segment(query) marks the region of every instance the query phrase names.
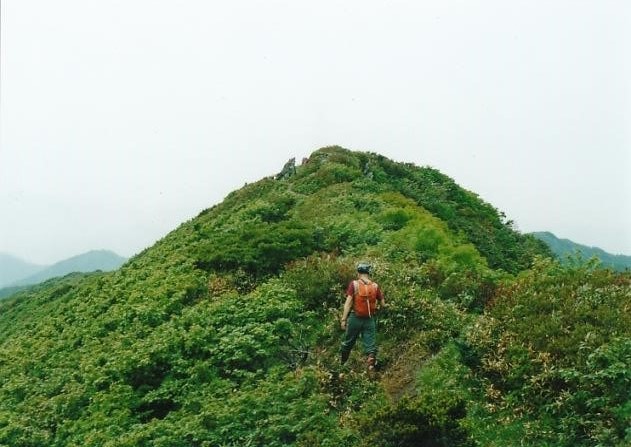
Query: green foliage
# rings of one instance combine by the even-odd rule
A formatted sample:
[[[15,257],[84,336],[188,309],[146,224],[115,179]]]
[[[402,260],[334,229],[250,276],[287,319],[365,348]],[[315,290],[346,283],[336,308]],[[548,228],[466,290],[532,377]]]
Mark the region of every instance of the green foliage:
[[[282,276],[283,281],[296,291],[301,301],[307,309],[323,312],[331,308],[338,309],[340,304],[340,298],[344,293],[344,287],[354,276],[354,267],[333,256],[315,255],[291,264]]]
[[[562,444],[569,445],[591,444],[619,446],[627,445],[631,440],[631,340],[627,338],[618,338],[595,349],[588,357],[585,362],[551,372],[549,380],[562,386],[562,389],[554,401],[547,403],[544,408],[545,412],[558,421],[562,429],[557,436]]]
[[[200,245],[198,265],[205,269],[220,271],[228,271],[241,269],[256,276],[262,276],[276,273],[287,263],[295,259],[306,256],[319,247],[317,234],[308,226],[294,220],[277,223],[272,223],[249,221],[224,233],[214,233],[211,238]]]
[[[312,194],[324,188],[338,183],[351,182],[362,175],[358,167],[353,165],[353,157],[346,156],[341,154],[336,155],[321,153],[323,156],[315,158],[313,155],[310,163],[312,167],[317,166],[317,169],[311,169],[309,175],[305,176],[298,176],[293,189],[297,192],[304,194]]]
[[[264,201],[262,200],[256,201],[254,205],[251,205],[246,213],[247,217],[256,219],[257,217],[265,223],[272,223],[279,222],[286,219],[289,213],[296,202],[296,198],[294,196],[287,194],[280,194],[276,195],[272,195]]]

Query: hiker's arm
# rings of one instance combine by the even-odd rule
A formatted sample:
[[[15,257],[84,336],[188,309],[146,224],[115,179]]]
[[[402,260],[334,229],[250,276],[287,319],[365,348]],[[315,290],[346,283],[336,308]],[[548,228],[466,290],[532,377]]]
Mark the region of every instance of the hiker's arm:
[[[347,294],[346,300],[344,306],[343,313],[341,319],[341,328],[345,330],[346,328],[347,319],[351,309],[352,308],[353,300],[352,296],[348,295]]]
[[[385,309],[386,305],[385,299],[383,294],[380,288],[379,287],[378,292],[377,299],[379,303],[379,309]]]

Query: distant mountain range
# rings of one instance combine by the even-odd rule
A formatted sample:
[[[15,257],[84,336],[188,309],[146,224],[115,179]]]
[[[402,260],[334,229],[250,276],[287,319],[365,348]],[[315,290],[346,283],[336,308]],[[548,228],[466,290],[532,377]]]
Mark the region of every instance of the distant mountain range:
[[[576,243],[568,239],[559,238],[550,232],[533,232],[532,235],[547,244],[555,255],[562,261],[568,260],[572,256],[579,254],[583,258],[587,260],[595,257],[599,259],[605,267],[609,267],[618,271],[623,271],[626,269],[631,269],[631,256],[616,254],[611,254],[597,247],[592,247]]]
[[[27,277],[41,271],[48,267],[46,266],[33,264],[6,253],[0,253],[0,288],[8,285],[16,281]]]
[[[53,277],[64,276],[73,272],[90,272],[98,270],[107,271],[117,270],[127,259],[107,250],[94,250],[61,261],[51,265],[39,265],[33,264],[8,254],[0,253],[0,288],[7,288],[18,289],[25,286],[37,284]]]

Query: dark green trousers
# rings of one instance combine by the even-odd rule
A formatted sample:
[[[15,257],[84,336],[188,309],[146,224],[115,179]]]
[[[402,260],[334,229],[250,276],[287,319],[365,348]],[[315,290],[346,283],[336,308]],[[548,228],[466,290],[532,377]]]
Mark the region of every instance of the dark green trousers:
[[[375,318],[363,318],[357,317],[352,311],[348,318],[345,336],[341,348],[341,354],[349,354],[356,342],[358,337],[361,335],[364,352],[367,356],[371,354],[376,357],[377,352],[376,341],[376,323]]]

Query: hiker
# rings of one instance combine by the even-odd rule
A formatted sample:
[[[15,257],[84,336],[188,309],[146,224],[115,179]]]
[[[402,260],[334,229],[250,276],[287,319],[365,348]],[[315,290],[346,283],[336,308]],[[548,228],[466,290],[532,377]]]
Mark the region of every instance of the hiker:
[[[367,366],[369,371],[375,370],[377,349],[376,344],[376,326],[375,315],[379,307],[385,307],[385,302],[382,292],[377,283],[370,279],[371,264],[362,262],[357,265],[358,279],[351,281],[347,287],[345,304],[341,320],[341,328],[346,332],[341,348],[341,365],[346,362],[359,335],[361,335],[365,355],[367,356]]]

